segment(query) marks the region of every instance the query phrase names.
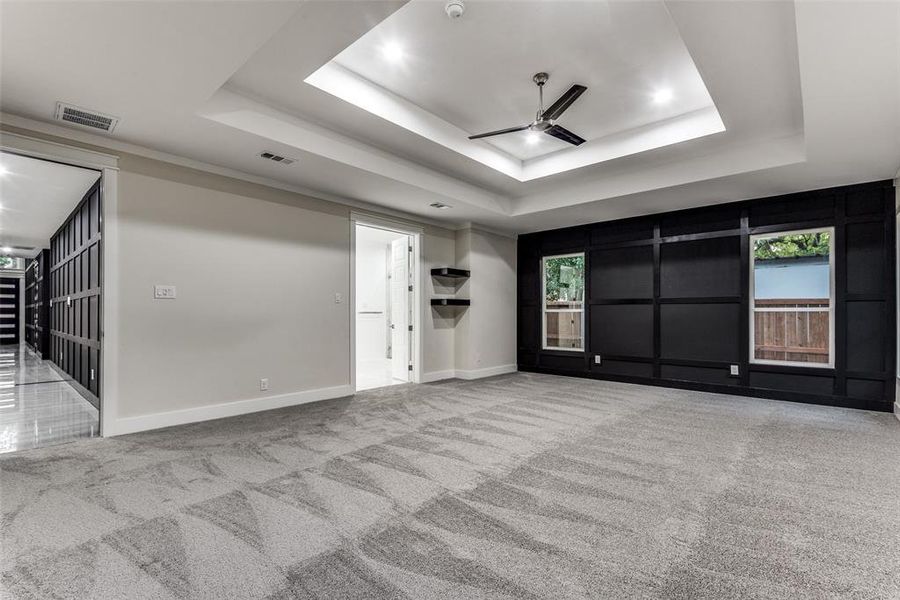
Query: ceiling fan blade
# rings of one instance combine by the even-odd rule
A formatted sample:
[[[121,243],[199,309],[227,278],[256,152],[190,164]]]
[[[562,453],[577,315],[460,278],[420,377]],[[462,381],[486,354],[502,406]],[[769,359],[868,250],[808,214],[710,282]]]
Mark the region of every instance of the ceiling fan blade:
[[[586,140],[566,129],[558,125],[553,125],[553,126],[545,130],[545,133],[573,145],[578,146],[585,142]]]
[[[493,136],[515,132],[522,131],[528,129],[530,125],[521,125],[523,126],[514,127],[490,132],[469,136],[468,140],[469,139],[478,139]]]
[[[563,113],[580,95],[586,91],[586,87],[578,84],[574,84],[555,102],[547,109],[542,113],[542,118],[546,120],[554,120],[559,118]]]

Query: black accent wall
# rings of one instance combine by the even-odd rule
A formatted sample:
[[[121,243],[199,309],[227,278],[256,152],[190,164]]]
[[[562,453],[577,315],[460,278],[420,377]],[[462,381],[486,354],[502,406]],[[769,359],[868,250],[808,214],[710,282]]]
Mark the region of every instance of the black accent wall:
[[[25,342],[37,353],[44,358],[49,357],[49,346],[50,330],[49,323],[50,291],[49,278],[46,276],[49,270],[50,258],[50,251],[45,249],[29,262],[25,272]]]
[[[518,242],[518,364],[520,370],[703,390],[822,404],[890,411],[895,397],[895,256],[894,191],[892,181],[881,181],[521,235]],[[750,235],[828,226],[834,227],[835,327],[834,368],[749,364]],[[541,349],[541,256],[585,252],[585,353]],[[731,364],[739,364],[740,376],[729,376]],[[599,353],[602,364],[593,363]]]
[[[61,369],[71,377],[73,386],[97,408],[100,402],[102,289],[101,240],[102,223],[101,184],[99,179],[51,239],[49,276],[51,301],[50,316],[50,359]]]

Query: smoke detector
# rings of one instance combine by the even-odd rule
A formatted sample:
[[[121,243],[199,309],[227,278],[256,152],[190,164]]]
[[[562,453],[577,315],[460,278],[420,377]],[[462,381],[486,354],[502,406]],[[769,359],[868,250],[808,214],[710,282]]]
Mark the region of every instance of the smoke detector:
[[[463,0],[448,0],[444,8],[445,12],[450,19],[458,19],[464,14],[465,10],[465,5]]]
[[[57,102],[54,118],[57,120],[88,129],[100,130],[108,133],[112,133],[118,122],[119,118],[88,109],[83,108],[62,102]]]

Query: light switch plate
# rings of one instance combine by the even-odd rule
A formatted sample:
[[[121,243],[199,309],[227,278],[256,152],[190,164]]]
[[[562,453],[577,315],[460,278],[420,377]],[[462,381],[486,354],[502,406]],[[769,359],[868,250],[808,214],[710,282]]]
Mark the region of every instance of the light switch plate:
[[[594,363],[598,365],[602,364],[602,359],[600,355],[595,355],[594,358]]]
[[[154,285],[154,299],[176,299],[176,287],[172,285]]]
[[[739,366],[737,365],[730,365],[730,375],[733,376],[739,376]]]
[[[260,381],[260,391],[267,391],[269,388],[269,382],[268,378],[261,378]]]
[[[341,293],[335,293],[334,298],[335,303],[339,304],[343,302],[343,294]]]

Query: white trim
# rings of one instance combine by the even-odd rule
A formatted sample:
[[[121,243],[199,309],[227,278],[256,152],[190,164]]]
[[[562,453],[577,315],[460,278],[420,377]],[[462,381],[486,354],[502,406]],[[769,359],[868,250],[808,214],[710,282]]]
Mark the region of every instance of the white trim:
[[[323,388],[217,404],[118,419],[108,425],[109,430],[103,436],[116,436],[143,431],[252,413],[348,396],[353,393],[350,386],[344,385],[327,388]]]
[[[424,270],[423,245],[424,229],[419,225],[388,219],[381,216],[352,211],[350,215],[350,292],[349,307],[350,329],[350,359],[349,364],[351,389],[356,392],[356,257],[356,227],[361,226],[378,228],[410,236],[412,240],[414,264],[410,266],[413,277],[412,323],[413,327],[412,348],[409,354],[413,364],[411,375],[411,383],[422,383],[422,366],[424,362],[424,339],[423,332],[425,295],[421,292],[424,279]]]
[[[467,380],[472,380],[517,372],[518,368],[516,364],[510,364],[470,370],[456,370],[455,374],[457,378]]]
[[[585,345],[585,298],[582,299],[581,309],[547,309],[546,304],[546,260],[551,259],[577,257],[583,257],[586,265],[586,252],[576,252],[564,254],[542,256],[540,260],[541,288],[541,320],[542,324],[541,337],[541,345],[543,350],[559,351],[584,354],[586,352]],[[547,345],[546,317],[548,312],[560,313],[565,312],[575,312],[580,313],[582,317],[580,323],[581,329],[580,333],[581,337],[582,348],[551,347]],[[583,290],[586,288],[583,284]]]
[[[83,167],[99,170],[110,169],[118,169],[118,157],[75,147],[8,132],[0,131],[0,150],[11,153]]]
[[[452,379],[456,377],[455,371],[451,369],[452,370],[435,371],[423,373],[421,383],[427,383],[450,379]]]
[[[107,168],[102,171],[101,184],[102,221],[101,225],[102,273],[102,306],[101,357],[102,363],[100,397],[100,434],[105,437],[108,426],[114,431],[118,411],[119,389],[119,358],[120,354],[119,335],[119,318],[120,302],[119,298],[120,248],[118,225],[118,170]]]
[[[755,364],[789,366],[823,369],[833,369],[835,364],[835,227],[821,227],[805,229],[779,231],[750,235],[749,240],[750,249],[749,283],[749,364]],[[790,361],[783,361],[767,359],[755,359],[755,257],[754,246],[756,240],[791,235],[810,233],[825,233],[829,233],[829,304],[828,308],[829,318],[829,363],[821,363]],[[763,312],[779,312],[774,309],[767,309]],[[825,312],[818,309],[808,312]]]
[[[471,370],[451,370],[435,371],[424,373],[422,377],[421,383],[427,383],[456,378],[466,380],[472,380],[517,372],[519,367],[515,364],[510,364]]]

